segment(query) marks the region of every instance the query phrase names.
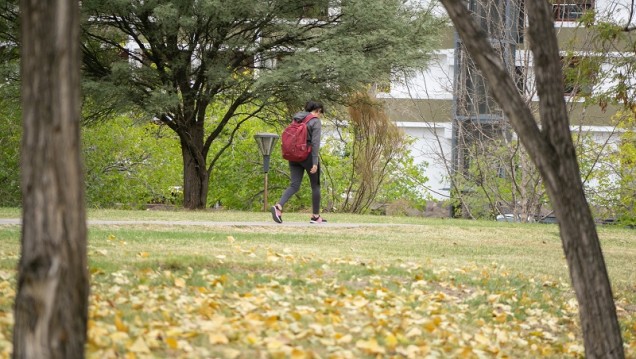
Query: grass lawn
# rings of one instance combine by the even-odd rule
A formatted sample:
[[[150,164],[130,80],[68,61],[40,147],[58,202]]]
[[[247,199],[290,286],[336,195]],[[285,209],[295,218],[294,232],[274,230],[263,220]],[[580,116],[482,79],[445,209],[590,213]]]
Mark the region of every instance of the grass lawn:
[[[269,213],[90,210],[89,219],[113,220],[245,222],[249,224],[207,226],[151,224],[89,226],[89,263],[92,276],[87,356],[95,358],[145,357],[194,358],[377,358],[582,357],[583,351],[577,309],[556,225],[498,223],[494,222],[329,214],[324,217],[341,226],[271,226]],[[601,226],[598,230],[613,287],[628,358],[636,355],[636,230]],[[15,294],[15,270],[19,254],[20,226],[0,225],[0,357],[8,357],[11,349],[12,305]],[[0,218],[18,218],[20,210],[0,208]],[[285,221],[307,222],[308,215],[285,213]],[[252,225],[260,221],[269,225]]]

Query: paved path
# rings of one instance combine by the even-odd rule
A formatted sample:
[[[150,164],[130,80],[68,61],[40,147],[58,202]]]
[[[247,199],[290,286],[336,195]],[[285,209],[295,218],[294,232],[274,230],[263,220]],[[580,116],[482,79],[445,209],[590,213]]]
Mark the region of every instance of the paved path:
[[[311,224],[308,222],[286,222],[279,224],[272,221],[263,222],[245,221],[224,222],[218,221],[163,221],[155,220],[151,221],[141,220],[88,220],[88,225],[164,225],[187,226],[205,226],[209,227],[216,226],[222,226],[241,227],[245,226],[266,227],[272,226],[289,227],[327,227],[350,228],[393,226],[402,226],[405,224],[377,223],[338,223],[330,222],[319,224]],[[21,225],[21,220],[16,218],[0,218],[0,225]]]

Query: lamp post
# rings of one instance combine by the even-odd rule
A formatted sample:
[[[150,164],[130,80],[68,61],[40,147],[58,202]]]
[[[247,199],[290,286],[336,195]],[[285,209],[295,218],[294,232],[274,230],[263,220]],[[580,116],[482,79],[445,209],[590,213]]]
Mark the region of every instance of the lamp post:
[[[254,137],[258,145],[259,150],[263,158],[263,169],[265,177],[264,182],[264,210],[266,211],[268,207],[268,175],[270,159],[270,156],[276,141],[280,137],[276,134],[266,133],[256,133]]]

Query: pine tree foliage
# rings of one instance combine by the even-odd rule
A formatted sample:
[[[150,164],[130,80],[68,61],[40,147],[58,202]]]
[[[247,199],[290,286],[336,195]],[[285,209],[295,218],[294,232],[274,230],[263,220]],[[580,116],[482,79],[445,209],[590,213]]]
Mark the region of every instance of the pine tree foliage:
[[[399,0],[297,1],[293,0],[258,1],[253,0],[103,1],[90,0],[81,2],[84,15],[83,35],[84,75],[100,100],[93,102],[106,107],[124,108],[127,104],[151,118],[157,118],[178,134],[183,152],[185,208],[205,208],[209,174],[216,160],[227,146],[216,153],[210,153],[212,142],[221,140],[229,142],[242,122],[234,120],[248,104],[252,110],[243,119],[270,117],[273,109],[295,110],[308,98],[333,103],[345,103],[348,95],[381,78],[404,76],[411,70],[426,66],[427,52],[435,43],[436,32],[442,22],[433,16],[431,9],[411,5]],[[210,103],[225,111],[212,113],[208,111]]]

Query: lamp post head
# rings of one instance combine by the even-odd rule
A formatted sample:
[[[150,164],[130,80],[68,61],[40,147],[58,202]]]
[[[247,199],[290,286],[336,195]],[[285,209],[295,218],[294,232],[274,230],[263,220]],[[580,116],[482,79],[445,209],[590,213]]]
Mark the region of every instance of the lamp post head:
[[[259,150],[262,156],[270,156],[276,141],[280,137],[276,134],[268,133],[256,133],[254,137],[258,145]]]
[[[259,150],[262,155],[264,160],[263,165],[264,173],[267,173],[269,169],[270,156],[273,149],[276,141],[280,137],[276,134],[266,133],[256,133],[254,137],[258,145]]]

